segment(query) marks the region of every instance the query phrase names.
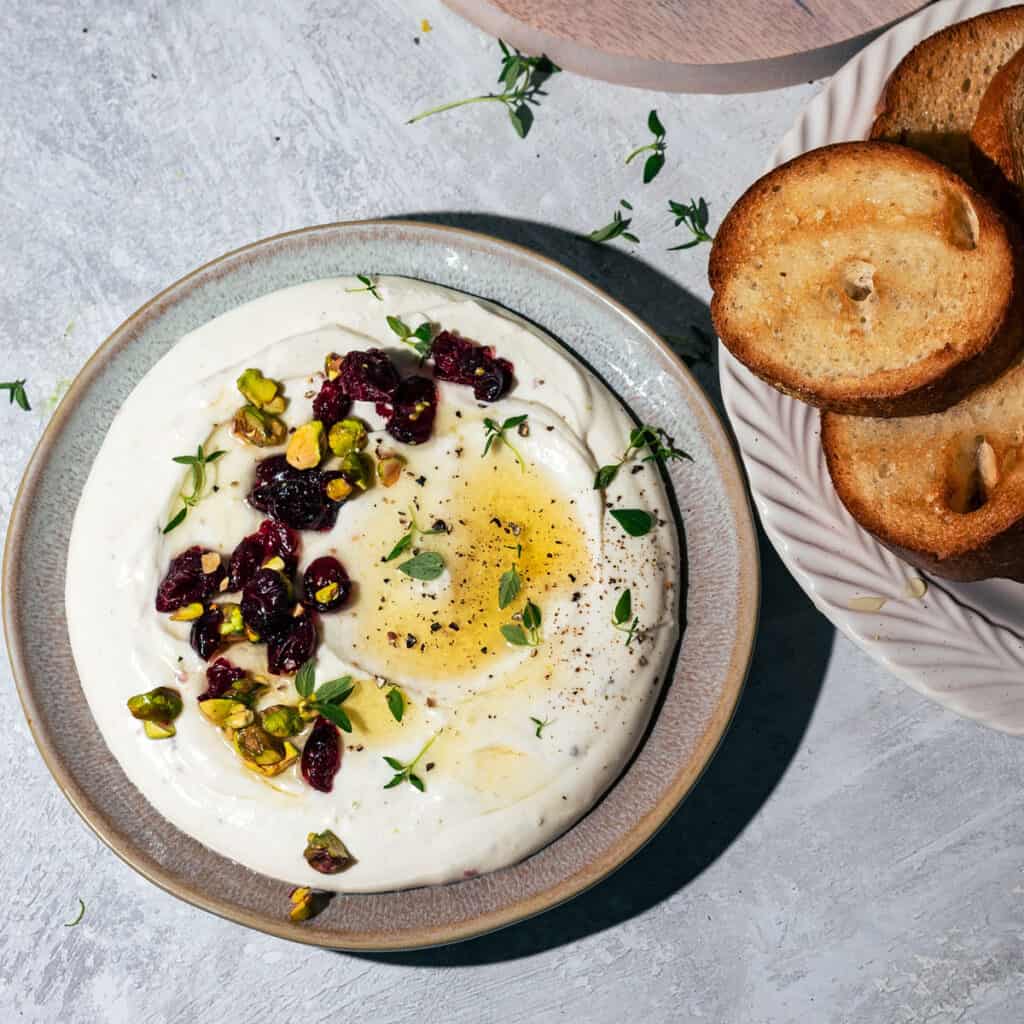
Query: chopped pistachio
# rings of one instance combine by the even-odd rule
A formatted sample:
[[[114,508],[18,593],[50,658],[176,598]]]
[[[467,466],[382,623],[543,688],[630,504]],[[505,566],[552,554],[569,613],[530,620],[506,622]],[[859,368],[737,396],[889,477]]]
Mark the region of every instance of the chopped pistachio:
[[[312,420],[297,428],[289,440],[286,455],[287,462],[295,469],[303,470],[317,467],[326,453],[326,441],[323,423],[319,420]]]
[[[343,357],[336,353],[328,353],[325,359],[324,370],[325,374],[329,380],[334,380],[339,376],[341,366],[343,361]]]
[[[228,718],[243,710],[249,710],[244,702],[226,697],[206,699],[199,702],[200,711],[210,721],[216,725],[223,726]]]
[[[255,720],[255,713],[248,707],[242,705],[226,717],[221,724],[223,728],[228,729],[240,730],[252,724]]]
[[[336,598],[339,592],[339,586],[337,582],[331,582],[315,591],[314,597],[318,604],[328,604]]]
[[[273,556],[262,564],[262,568],[269,569],[279,572],[283,572],[285,568],[285,561],[279,556]]]
[[[333,479],[329,480],[325,488],[325,493],[330,500],[337,502],[345,501],[352,493],[354,489],[352,485],[345,478],[338,477]]]
[[[299,750],[287,740],[283,744],[283,755],[281,759],[273,764],[261,765],[243,758],[243,763],[245,767],[264,777],[273,777],[280,774],[289,768],[298,760]]]
[[[177,690],[166,687],[158,687],[148,692],[132,696],[127,702],[128,709],[135,719],[166,724],[172,721],[181,713],[183,706],[180,694]]]
[[[306,727],[306,721],[295,707],[288,705],[274,705],[262,711],[261,716],[262,725],[265,731],[277,738],[286,738],[296,735]]]
[[[399,479],[406,461],[402,456],[395,454],[390,454],[379,459],[376,468],[377,477],[385,487],[392,487]]]
[[[246,624],[245,631],[245,635],[247,640],[252,643],[258,643],[260,640],[260,636],[257,631],[256,631]]]
[[[223,603],[218,606],[222,613],[223,617],[218,629],[221,636],[242,636],[245,630],[240,605],[235,603]]]
[[[321,912],[326,906],[330,899],[330,894],[316,891],[308,887],[297,887],[291,891],[290,898],[292,905],[289,914],[290,919],[295,922],[300,922],[311,919]]]
[[[261,680],[246,676],[232,684],[222,697],[240,702],[251,708],[260,696],[268,689],[268,684]]]
[[[324,874],[336,874],[352,864],[354,859],[341,839],[329,829],[319,833],[309,833],[307,837],[307,845],[304,851],[304,857],[313,869]]]
[[[274,414],[279,414],[285,410],[286,402],[281,392],[281,386],[277,381],[265,377],[259,369],[253,368],[248,368],[237,379],[237,388],[249,404],[262,411]]]
[[[234,743],[236,750],[243,760],[262,766],[275,765],[285,757],[284,747],[258,724],[251,724],[234,733]]]
[[[265,413],[250,404],[236,411],[233,421],[233,432],[245,442],[257,447],[277,446],[284,443],[287,437],[287,429],[282,421],[275,416]]]
[[[162,723],[154,721],[145,721],[143,724],[144,731],[147,736],[152,739],[166,739],[174,736],[176,732],[175,726],[171,723]]]
[[[372,480],[372,464],[369,457],[357,451],[350,451],[342,460],[339,470],[347,481],[362,490],[367,490]]]
[[[175,611],[170,615],[170,619],[174,621],[192,621],[201,617],[204,612],[204,605],[200,602],[193,602],[183,606]]]
[[[365,448],[368,440],[367,430],[361,421],[354,418],[345,418],[332,425],[328,435],[328,442],[330,449],[334,455],[341,457],[345,456],[354,451],[359,451]]]

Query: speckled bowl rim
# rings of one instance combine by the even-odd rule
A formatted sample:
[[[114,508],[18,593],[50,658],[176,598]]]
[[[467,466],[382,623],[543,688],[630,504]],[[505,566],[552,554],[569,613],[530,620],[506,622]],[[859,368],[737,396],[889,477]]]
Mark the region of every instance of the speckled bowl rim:
[[[279,233],[230,251],[198,267],[157,294],[122,322],[84,364],[41,436],[26,469],[13,505],[0,576],[4,633],[17,691],[34,741],[56,783],[88,827],[125,863],[167,893],[223,918],[278,937],[306,944],[355,952],[396,951],[448,944],[477,937],[529,918],[560,905],[597,884],[630,859],[659,831],[700,779],[729,726],[745,682],[753,652],[760,597],[760,571],[757,543],[746,485],[728,433],[686,366],[654,330],[597,286],[562,265],[527,248],[478,232],[418,221],[372,219],[329,223]],[[586,866],[536,894],[454,924],[443,924],[395,934],[388,932],[339,933],[289,921],[282,910],[280,917],[254,912],[179,879],[115,829],[63,761],[41,721],[14,612],[15,568],[28,524],[27,510],[46,470],[49,454],[79,396],[103,371],[113,356],[139,336],[142,326],[208,280],[231,272],[231,264],[240,258],[267,253],[295,239],[338,230],[376,228],[440,234],[453,245],[476,242],[497,247],[531,263],[548,276],[568,278],[634,325],[648,340],[675,375],[675,379],[710,448],[725,489],[731,520],[722,526],[736,531],[739,585],[728,668],[720,686],[717,704],[690,756],[666,786],[657,802],[639,821]]]

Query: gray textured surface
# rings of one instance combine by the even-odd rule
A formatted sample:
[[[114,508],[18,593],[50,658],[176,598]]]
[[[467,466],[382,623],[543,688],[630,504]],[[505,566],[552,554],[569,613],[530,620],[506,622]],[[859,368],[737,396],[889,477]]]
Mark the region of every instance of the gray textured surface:
[[[631,865],[581,899],[528,924],[455,948],[402,956],[359,958],[299,948],[208,917],[149,887],[92,838],[55,787],[34,750],[3,664],[0,709],[11,726],[0,760],[8,788],[0,807],[0,872],[7,904],[0,936],[0,1009],[4,1020],[90,1022],[343,1020],[388,1021],[708,1020],[717,1022],[858,1021],[994,1022],[1018,1020],[1023,992],[1020,910],[1024,873],[1019,821],[1024,746],[927,704],[833,634],[766,550],[762,633],[753,671],[735,726],[699,788],[660,836]],[[488,88],[496,67],[495,45],[430,1],[352,4],[200,2],[189,5],[51,2],[11,5],[0,40],[0,195],[5,213],[0,301],[0,378],[28,376],[33,413],[0,406],[4,437],[0,482],[0,520],[5,524],[20,472],[49,414],[47,399],[127,313],[195,264],[254,238],[314,222],[380,215],[469,211],[457,221],[533,245],[584,272],[666,332],[705,321],[704,252],[671,254],[664,199],[704,193],[716,219],[749,180],[815,86],[750,97],[657,97],[560,75],[528,141],[517,141],[498,110],[481,106],[406,129],[403,118],[426,104]],[[670,133],[670,162],[654,185],[639,186],[639,169],[619,165],[655,103]],[[593,250],[570,235],[606,222],[619,196],[633,198],[638,249]],[[80,896],[88,903],[84,922],[66,930]]]

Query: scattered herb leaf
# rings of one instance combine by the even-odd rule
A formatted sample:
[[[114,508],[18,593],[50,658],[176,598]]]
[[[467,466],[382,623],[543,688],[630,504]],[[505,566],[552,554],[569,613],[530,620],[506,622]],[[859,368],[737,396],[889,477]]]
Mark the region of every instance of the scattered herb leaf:
[[[500,424],[496,421],[488,417],[484,419],[485,435],[485,445],[482,453],[482,457],[487,455],[495,441],[499,440],[510,449],[519,465],[521,470],[525,470],[525,462],[517,447],[506,437],[506,431],[515,428],[526,422],[528,416],[524,414],[508,418]]]
[[[669,210],[675,217],[675,228],[682,224],[692,233],[693,237],[685,243],[670,248],[666,251],[675,251],[689,249],[705,242],[712,242],[715,237],[707,232],[709,216],[708,204],[702,196],[696,201],[691,198],[689,205],[669,200]]]
[[[436,739],[439,732],[430,737],[411,762],[405,764],[395,757],[383,756],[385,761],[396,773],[383,788],[387,789],[395,787],[406,781],[419,791],[423,792],[425,788],[423,781],[413,770]]]
[[[542,720],[532,716],[531,715],[530,720],[535,726],[535,735],[538,739],[542,738],[542,732],[544,728],[551,724],[551,720],[546,719]]]
[[[83,900],[80,898],[78,899],[79,905],[79,911],[76,917],[71,921],[65,923],[64,927],[73,927],[79,924],[82,920],[85,914],[86,906]]]
[[[403,342],[413,349],[422,360],[426,359],[430,354],[432,346],[432,328],[430,322],[425,322],[413,329],[403,322],[400,318],[388,315],[386,319],[389,327],[399,338]]]
[[[379,301],[383,301],[382,297],[377,290],[377,285],[371,278],[365,275],[360,274],[356,277],[364,287],[345,289],[346,293],[357,293],[368,292]]]
[[[498,601],[499,609],[504,609],[516,599],[521,589],[521,579],[515,566],[514,566],[502,574],[499,583],[499,596]]]
[[[653,523],[653,518],[650,513],[643,510],[633,509],[613,509],[610,514],[630,536],[637,537],[645,535],[651,530]]]
[[[503,105],[515,132],[521,139],[527,136],[533,123],[533,114],[530,105],[539,105],[539,97],[546,96],[541,87],[551,75],[561,70],[545,56],[528,57],[516,50],[510,50],[503,41],[499,40],[502,56],[498,83],[502,88],[501,93],[491,93],[450,102],[426,110],[410,119],[406,124],[412,124],[430,116],[460,107],[478,103],[499,103]]]
[[[500,629],[503,636],[510,645],[517,646],[538,647],[540,640],[541,611],[538,606],[528,599],[520,616],[521,624],[515,623],[502,625]]]
[[[24,411],[31,411],[31,407],[24,386],[27,380],[25,379],[6,382],[0,382],[0,391],[9,391],[9,404],[16,404]]]
[[[407,561],[402,563],[398,567],[399,571],[415,579],[429,581],[436,579],[443,573],[445,566],[444,560],[439,553],[430,551],[423,551]]]
[[[615,606],[612,616],[612,623],[613,627],[627,634],[626,645],[628,647],[636,635],[639,622],[638,618],[632,615],[631,591],[627,588],[621,594]]]
[[[347,714],[341,706],[354,690],[355,685],[350,676],[344,676],[325,682],[318,687],[315,686],[315,659],[309,659],[301,666],[296,674],[294,685],[302,701],[300,709],[304,706],[326,718],[345,732],[352,732],[351,722]]]
[[[206,484],[206,467],[227,453],[221,449],[206,455],[201,444],[197,449],[196,455],[185,455],[173,457],[173,462],[191,467],[191,493],[185,494],[184,487],[178,495],[183,504],[182,509],[168,521],[162,532],[166,535],[183,522],[189,510],[197,505],[204,495]]]
[[[663,167],[665,160],[664,154],[666,148],[665,137],[666,133],[658,117],[656,110],[650,110],[647,122],[648,128],[654,137],[652,142],[638,147],[629,154],[624,162],[628,165],[633,159],[644,153],[650,153],[644,164],[643,177],[643,183],[647,184],[654,179]]]
[[[684,459],[692,461],[691,455],[675,446],[674,441],[662,428],[643,425],[631,431],[628,445],[621,459],[616,463],[600,467],[596,474],[593,489],[606,490],[617,476],[619,469],[642,449],[646,448],[651,452],[640,461],[646,462],[655,461],[663,464],[672,459]]]
[[[595,243],[602,244],[620,237],[628,241],[639,243],[638,237],[629,231],[632,218],[623,218],[620,208],[616,209],[610,222],[604,226],[589,233],[586,238]],[[632,206],[622,198],[620,205],[628,210],[632,210]]]
[[[434,527],[425,530],[419,526],[416,519],[414,510],[411,506],[407,512],[409,519],[409,531],[403,535],[383,560],[389,563],[411,547],[417,536],[430,536],[445,532],[444,526]]]
[[[404,714],[405,706],[405,700],[403,692],[399,687],[395,686],[388,691],[386,699],[388,706],[393,718],[397,721],[401,722]]]

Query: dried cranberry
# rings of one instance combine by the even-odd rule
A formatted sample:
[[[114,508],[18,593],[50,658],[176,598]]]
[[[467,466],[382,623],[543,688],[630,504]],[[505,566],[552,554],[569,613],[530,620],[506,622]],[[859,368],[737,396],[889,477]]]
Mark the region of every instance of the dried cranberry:
[[[338,378],[345,393],[351,398],[358,401],[386,402],[399,386],[400,378],[397,369],[383,350],[374,348],[364,351],[353,351],[346,354],[341,364]]]
[[[245,671],[224,658],[219,658],[206,670],[207,690],[198,697],[199,701],[220,697],[226,692],[237,682],[245,677]]]
[[[473,387],[475,398],[484,401],[495,401],[507,392],[512,383],[514,367],[507,359],[495,358],[493,348],[480,345],[444,330],[434,340],[431,352],[436,378]]]
[[[342,419],[347,415],[351,407],[351,399],[345,392],[342,380],[339,376],[333,380],[325,378],[313,402],[313,413],[315,418],[321,421],[326,429]]]
[[[239,543],[231,557],[228,574],[230,590],[238,590],[245,586],[260,567],[269,559],[276,556],[281,557],[285,565],[285,570],[289,575],[294,574],[297,567],[300,542],[298,536],[284,524],[271,519],[264,519],[256,532],[246,537]]]
[[[328,481],[339,476],[339,472],[322,472],[316,469],[298,470],[289,465],[284,455],[277,455],[263,460],[257,464],[255,483],[248,497],[249,504],[295,530],[307,529],[326,530],[334,526],[340,505],[326,496],[325,488]]]
[[[220,627],[223,621],[223,614],[218,605],[210,605],[201,616],[193,621],[190,633],[190,645],[203,660],[209,660],[226,641],[220,632]]]
[[[351,590],[351,581],[344,567],[335,557],[324,556],[314,560],[305,570],[303,576],[303,589],[306,604],[321,612],[333,611],[339,608],[346,602]],[[318,596],[326,588],[331,588],[331,593],[325,595],[323,600]]]
[[[337,727],[321,715],[316,719],[302,752],[301,767],[303,776],[314,789],[323,792],[330,792],[333,787],[333,780],[340,767],[341,757],[341,745]]]
[[[156,597],[156,610],[160,612],[171,612],[193,602],[204,602],[217,591],[226,571],[220,561],[214,571],[205,574],[202,565],[202,555],[210,553],[209,549],[193,546],[172,559],[167,572],[159,586]]]
[[[391,400],[391,414],[386,425],[387,431],[398,441],[410,444],[420,444],[429,439],[436,413],[437,403],[437,395],[436,386],[432,380],[419,376],[411,376],[402,381]]]
[[[284,628],[267,638],[267,654],[269,671],[277,675],[291,675],[298,671],[302,664],[309,660],[316,651],[318,640],[316,625],[312,614],[308,613],[291,620]]]
[[[283,574],[271,569],[260,569],[253,576],[243,590],[240,604],[243,622],[263,638],[281,629],[291,617],[294,604],[292,599],[291,586]]]

